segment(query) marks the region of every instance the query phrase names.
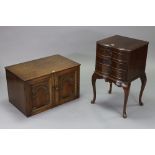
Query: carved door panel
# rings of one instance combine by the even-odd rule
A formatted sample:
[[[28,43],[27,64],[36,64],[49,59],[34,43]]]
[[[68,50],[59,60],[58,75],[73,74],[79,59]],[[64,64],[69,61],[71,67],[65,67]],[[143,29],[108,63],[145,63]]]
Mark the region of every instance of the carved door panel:
[[[61,104],[63,103],[71,100],[78,97],[78,71],[74,69],[68,69],[70,70],[61,71],[63,72],[56,73],[55,80],[55,99],[56,104]]]
[[[51,89],[51,81],[50,83],[51,79],[49,78],[45,78],[41,79],[36,79],[36,81],[32,81],[30,86],[31,98],[32,111],[34,111],[38,110],[42,108],[45,108],[51,105],[52,104]]]

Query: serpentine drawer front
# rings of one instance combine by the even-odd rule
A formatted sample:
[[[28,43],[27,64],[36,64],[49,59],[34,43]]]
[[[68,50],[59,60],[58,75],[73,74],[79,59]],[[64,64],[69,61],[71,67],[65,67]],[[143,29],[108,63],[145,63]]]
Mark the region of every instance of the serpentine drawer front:
[[[96,64],[95,71],[92,77],[92,81],[94,96],[92,103],[94,103],[96,99],[96,79],[105,79],[107,83],[108,81],[110,84],[110,88],[109,93],[111,93],[112,89],[112,83],[113,83],[120,87],[123,87],[125,95],[124,100],[123,117],[125,118],[127,117],[126,110],[127,101],[129,93],[130,87],[132,81],[138,78],[140,78],[142,83],[141,89],[139,97],[139,105],[143,105],[142,101],[141,101],[144,88],[145,88],[146,80],[145,68],[146,64],[147,52],[149,42],[144,41],[130,38],[117,35],[116,35],[99,41],[97,41],[96,54]]]
[[[5,68],[6,72],[7,83],[8,89],[9,101],[14,105],[22,112],[27,116],[30,116],[51,108],[64,103],[70,101],[79,97],[80,81],[80,64],[59,55],[55,55],[48,57],[39,59],[11,66]]]

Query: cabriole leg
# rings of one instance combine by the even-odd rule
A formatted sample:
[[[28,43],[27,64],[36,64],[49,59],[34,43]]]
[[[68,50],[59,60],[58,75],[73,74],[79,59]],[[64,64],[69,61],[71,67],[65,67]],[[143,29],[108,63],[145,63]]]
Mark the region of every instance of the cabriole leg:
[[[126,110],[128,98],[130,90],[130,85],[132,84],[129,84],[125,87],[123,87],[124,93],[124,101],[123,114],[123,118],[127,118],[127,115]]]
[[[141,88],[139,96],[139,104],[142,106],[143,105],[142,98],[143,93],[146,85],[147,79],[145,72],[140,78],[141,82]]]
[[[96,97],[96,83],[97,75],[94,73],[92,76],[92,80],[93,94],[93,100],[91,102],[93,105],[95,103]]]
[[[109,92],[107,93],[111,94],[112,92],[112,82],[109,82],[110,84]]]

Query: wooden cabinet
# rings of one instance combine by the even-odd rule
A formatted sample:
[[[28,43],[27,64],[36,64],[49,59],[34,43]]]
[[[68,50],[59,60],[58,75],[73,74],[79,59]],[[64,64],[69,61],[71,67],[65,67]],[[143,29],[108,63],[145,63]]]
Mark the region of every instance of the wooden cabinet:
[[[9,101],[14,105],[27,116],[30,116],[48,109],[64,103],[70,101],[79,97],[80,79],[80,64],[59,55],[48,57],[19,64],[7,67],[6,68],[6,73],[8,89]]]
[[[96,99],[96,89],[95,82],[96,84],[96,79],[105,79],[105,81],[110,83],[110,87],[109,92],[110,94],[112,90],[112,83],[113,83],[120,87],[123,87],[124,93],[125,95],[124,100],[123,117],[126,118],[127,116],[126,111],[127,101],[129,93],[130,87],[132,81],[138,78],[140,78],[142,83],[139,98],[139,104],[143,106],[142,99],[142,95],[145,87],[146,81],[146,76],[145,72],[146,60],[147,56],[148,42],[131,38],[116,35],[111,37],[103,39],[104,40],[97,41],[96,56],[96,64],[95,71],[92,77],[92,81],[94,96],[92,103],[94,103]]]

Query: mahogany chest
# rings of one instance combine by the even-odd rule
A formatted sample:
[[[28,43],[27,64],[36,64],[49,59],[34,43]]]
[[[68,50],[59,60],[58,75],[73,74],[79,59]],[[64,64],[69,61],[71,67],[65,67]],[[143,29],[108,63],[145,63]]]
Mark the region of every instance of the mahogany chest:
[[[53,55],[55,56],[51,56],[23,63],[6,67],[6,74],[8,90],[9,101],[27,116],[30,116],[51,108],[64,103],[70,101],[79,97],[80,81],[80,64],[73,61],[62,56],[58,55]]]
[[[127,117],[126,110],[127,101],[129,93],[130,87],[132,81],[138,78],[140,78],[142,83],[141,89],[139,97],[139,101],[140,105],[142,105],[142,101],[141,100],[144,88],[145,88],[146,81],[146,77],[145,70],[147,54],[148,46],[148,42],[131,38],[116,35],[99,41],[97,41],[96,54],[96,64],[95,71],[92,77],[92,81],[94,96],[92,103],[94,103],[96,98],[96,87],[95,85],[96,79],[105,79],[107,83],[108,81],[110,84],[110,88],[109,93],[111,93],[112,87],[112,83],[116,84],[118,86],[123,88],[125,95],[124,100],[123,117],[125,118]]]

